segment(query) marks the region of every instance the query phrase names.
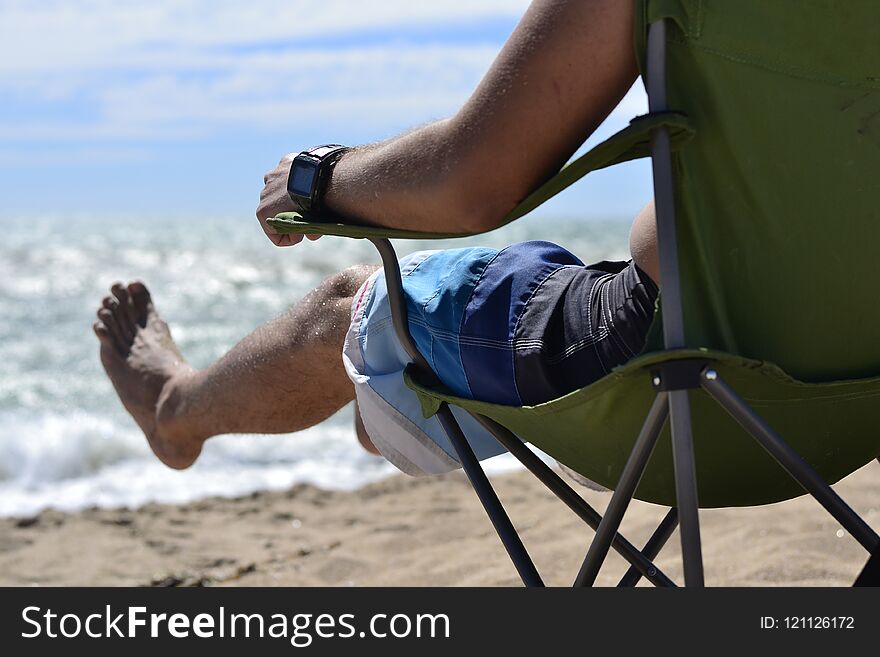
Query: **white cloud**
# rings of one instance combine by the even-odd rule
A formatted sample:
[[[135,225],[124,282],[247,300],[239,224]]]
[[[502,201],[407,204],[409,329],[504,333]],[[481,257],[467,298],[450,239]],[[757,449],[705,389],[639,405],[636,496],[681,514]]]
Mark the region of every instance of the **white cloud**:
[[[159,0],[134,2],[130,0],[43,0],[5,0],[0,6],[0,71],[16,73],[77,68],[113,68],[123,61],[135,61],[145,53],[162,58],[162,50],[174,53],[191,49],[285,41],[294,46],[303,39],[318,39],[373,30],[418,25],[426,26],[469,21],[490,17],[518,17],[529,4],[527,0],[443,0],[435,2],[419,2],[411,0],[254,0]]]
[[[362,37],[374,29],[386,34],[414,26],[448,28],[486,17],[517,18],[528,6],[528,0],[443,0],[431,3],[408,0],[302,0],[260,1],[155,0],[151,2],[124,0],[0,0],[0,93],[21,106],[41,109],[37,113],[22,112],[13,120],[0,121],[0,140],[18,143],[68,140],[92,143],[161,138],[168,140],[210,135],[228,129],[258,129],[299,124],[327,130],[352,123],[377,136],[453,112],[466,99],[497,53],[499,43],[386,41],[368,47]],[[634,114],[644,111],[644,94],[639,89],[630,93],[605,128],[617,127]],[[92,159],[113,157],[108,148],[91,146],[80,151]],[[123,159],[131,156],[130,146],[120,147]]]
[[[202,134],[211,126],[234,124],[263,129],[282,122],[308,122],[326,125],[353,119],[378,128],[402,122],[409,124],[449,114],[464,101],[496,55],[497,46],[415,46],[356,48],[338,51],[306,51],[275,54],[251,53],[225,59],[211,74],[194,76],[168,68],[134,76],[122,76],[107,80],[87,78],[89,98],[98,107],[98,115],[79,123],[62,117],[55,120],[22,120],[13,125],[0,125],[0,139],[114,138],[159,135]]]
[[[151,2],[118,0],[44,0],[0,0],[0,93],[24,111],[0,124],[0,140],[105,139],[194,136],[236,123],[246,127],[264,127],[282,119],[326,123],[355,117],[378,128],[417,122],[449,113],[465,98],[492,61],[499,44],[402,42],[366,47],[364,36],[375,30],[385,36],[414,26],[451,28],[472,20],[495,17],[514,19],[528,6],[527,0],[445,0],[441,2],[323,0],[241,1],[223,0],[155,0]]]

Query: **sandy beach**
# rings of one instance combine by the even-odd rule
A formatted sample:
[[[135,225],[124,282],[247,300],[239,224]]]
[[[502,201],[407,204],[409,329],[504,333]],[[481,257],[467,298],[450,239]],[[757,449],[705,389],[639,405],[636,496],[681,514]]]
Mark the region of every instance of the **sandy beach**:
[[[212,498],[185,505],[149,505],[136,509],[89,509],[72,515],[50,510],[33,517],[0,519],[0,585],[216,586],[497,586],[518,585],[518,579],[475,496],[460,474],[438,478],[416,479],[398,476],[347,493],[300,485],[283,492],[263,492],[236,499]],[[838,586],[851,584],[867,559],[860,547],[809,497],[760,508],[710,510],[701,514],[708,585],[719,586]],[[495,477],[498,490],[549,585],[570,585],[593,533],[525,472]],[[838,484],[835,489],[876,528],[880,529],[880,465],[875,461]],[[626,536],[639,545],[646,539],[663,514],[662,508],[636,501],[623,524]],[[677,535],[657,561],[666,573],[680,581]],[[615,556],[603,570],[598,583],[613,586],[624,571],[624,562]],[[585,490],[586,499],[601,511],[611,496]]]

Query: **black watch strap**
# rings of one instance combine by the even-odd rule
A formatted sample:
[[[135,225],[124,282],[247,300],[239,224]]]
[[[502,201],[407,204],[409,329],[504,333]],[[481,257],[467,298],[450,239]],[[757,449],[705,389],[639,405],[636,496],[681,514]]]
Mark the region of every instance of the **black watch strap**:
[[[324,198],[333,168],[338,161],[350,148],[337,144],[328,144],[314,147],[299,154],[292,162],[288,182],[288,192],[291,198],[304,214],[308,214],[312,218],[317,218],[324,210]],[[309,183],[303,186],[303,181]]]
[[[330,146],[323,146],[312,150],[318,150],[320,154],[321,164],[319,168],[318,179],[314,196],[312,203],[313,212],[320,213],[324,211],[324,199],[333,169],[343,155],[351,149],[347,147],[339,145],[332,145]]]

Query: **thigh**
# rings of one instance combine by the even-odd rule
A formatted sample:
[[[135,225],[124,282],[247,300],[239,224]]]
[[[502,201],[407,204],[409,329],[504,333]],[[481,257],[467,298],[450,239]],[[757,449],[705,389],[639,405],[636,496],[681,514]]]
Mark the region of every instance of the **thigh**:
[[[552,400],[597,381],[641,352],[653,317],[657,288],[631,261],[603,261],[583,267],[561,269],[541,283],[522,312],[514,338],[516,345],[515,369],[522,405],[533,405]]]
[[[459,396],[512,406],[534,405],[554,399],[596,381],[641,351],[653,314],[657,286],[631,262],[601,262],[587,266],[563,247],[549,242],[531,241],[516,244],[497,252],[467,259],[466,267],[446,268],[451,271],[466,269],[468,276],[450,275],[440,281],[429,303],[415,304],[411,320],[418,324],[419,346],[444,384]]]
[[[403,472],[414,475],[441,474],[459,467],[456,453],[437,418],[424,418],[418,398],[404,383],[403,371],[410,361],[394,331],[383,271],[376,271],[353,297],[350,325],[343,349],[343,364],[354,386],[358,407],[366,433],[377,450]],[[403,258],[400,263],[412,334],[418,335],[417,346],[428,359],[450,369],[443,357],[433,361],[430,340],[431,331],[426,330],[425,319],[441,311],[454,312],[455,291],[474,282],[461,274],[461,267],[476,272],[491,253],[483,249],[435,252],[420,252]],[[489,458],[505,451],[497,441],[467,414],[459,409],[452,409],[478,459]],[[434,310],[426,314],[428,306]]]

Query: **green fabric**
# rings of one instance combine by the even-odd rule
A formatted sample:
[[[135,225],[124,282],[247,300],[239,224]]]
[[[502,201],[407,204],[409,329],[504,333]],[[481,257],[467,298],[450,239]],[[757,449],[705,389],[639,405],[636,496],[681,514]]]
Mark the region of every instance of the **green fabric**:
[[[687,344],[697,349],[669,354],[649,353],[661,347],[659,320],[652,325],[646,354],[588,387],[537,407],[518,409],[429,394],[409,378],[429,414],[440,399],[486,414],[575,470],[613,489],[651,402],[650,365],[682,353],[716,359],[718,372],[829,482],[835,482],[880,455],[878,415],[880,408],[880,304],[875,301],[877,230],[880,217],[880,4],[876,0],[829,2],[794,0],[711,2],[695,0],[648,0],[638,3],[637,48],[642,71],[648,21],[671,17],[667,75],[670,108],[687,115],[698,134],[673,154],[678,237]],[[804,492],[705,392],[691,392],[700,505],[704,507],[756,505],[784,500]],[[674,486],[668,426],[636,493],[640,499],[674,505]]]
[[[413,371],[406,371],[407,384],[418,393],[425,416],[435,413],[442,400],[492,418],[559,461],[596,482],[614,489],[654,397],[649,370],[660,362],[678,357],[709,358],[721,376],[831,484],[880,455],[877,420],[880,403],[880,378],[811,385],[794,380],[774,365],[709,350],[683,350],[641,355],[592,385],[541,405],[518,408],[458,398],[420,385]],[[804,494],[791,477],[703,391],[690,392],[699,500],[701,508],[768,504]],[[676,504],[668,422],[635,495],[639,499],[669,506]]]
[[[670,16],[674,21],[668,41],[668,106],[689,115],[698,136],[674,154],[678,239],[687,344],[772,361],[796,378],[816,382],[880,374],[880,303],[876,302],[877,231],[880,224],[880,2],[873,0],[820,1],[816,0],[738,0],[734,2],[682,0],[647,0],[638,33],[645,33],[644,21]]]
[[[665,16],[671,19],[668,60],[669,107],[688,117],[687,134],[673,156],[680,262],[687,350],[656,354],[660,321],[654,321],[645,354],[584,389],[535,407],[507,407],[451,397],[443,391],[431,391],[406,376],[429,415],[442,400],[487,415],[587,477],[614,488],[652,400],[650,366],[677,356],[711,358],[722,376],[829,482],[834,482],[880,455],[880,339],[880,305],[876,298],[877,227],[880,222],[880,6],[876,0],[718,0],[637,0],[636,52],[643,71],[646,23]],[[804,493],[781,468],[704,393],[696,390],[691,395],[700,505],[706,507],[754,505],[784,500]],[[636,494],[642,500],[674,505],[673,468],[667,427]],[[420,237],[424,234],[299,224],[287,219],[272,224],[295,231],[365,236]],[[518,209],[531,207],[558,184],[552,180]],[[625,149],[589,165],[593,169],[625,159]]]
[[[680,114],[671,112],[639,117],[632,120],[629,126],[612,136],[569,164],[525,199],[505,217],[499,227],[524,216],[540,205],[592,171],[627,161],[648,156],[650,151],[650,133],[662,125],[669,129],[673,148],[678,149],[694,135],[686,117]],[[363,238],[438,239],[464,236],[477,233],[462,234],[418,232],[349,224],[309,221],[298,213],[282,213],[267,222],[280,233],[319,234]]]

